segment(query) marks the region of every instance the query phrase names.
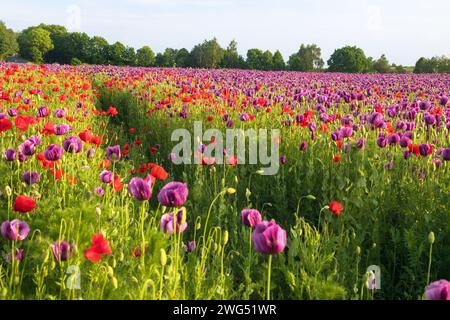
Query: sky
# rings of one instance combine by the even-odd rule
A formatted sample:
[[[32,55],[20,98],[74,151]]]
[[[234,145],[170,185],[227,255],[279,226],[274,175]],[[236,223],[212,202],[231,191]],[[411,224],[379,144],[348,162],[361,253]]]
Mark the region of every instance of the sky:
[[[322,57],[326,62],[335,49],[347,45],[355,45],[363,49],[367,56],[378,58],[383,52],[392,63],[413,66],[420,56],[450,55],[450,1],[446,0],[226,0],[73,0],[38,0],[0,0],[0,18],[11,28],[16,31],[41,23],[65,25],[70,31],[85,32],[91,36],[96,35],[102,36],[111,43],[119,41],[136,49],[148,44],[156,53],[168,47],[189,49],[206,39],[217,38],[222,47],[226,47],[231,40],[236,39],[240,53],[245,57],[247,50],[253,48],[275,51],[279,48],[286,61],[291,53],[297,52],[301,43],[316,43],[322,50]]]

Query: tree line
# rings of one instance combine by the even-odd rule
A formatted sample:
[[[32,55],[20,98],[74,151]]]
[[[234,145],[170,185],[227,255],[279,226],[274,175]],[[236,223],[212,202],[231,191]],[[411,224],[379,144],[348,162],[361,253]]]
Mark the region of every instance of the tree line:
[[[410,68],[390,63],[384,54],[377,60],[366,56],[363,50],[355,46],[346,46],[335,50],[327,62],[328,68],[324,67],[325,63],[321,56],[321,49],[315,44],[301,45],[298,51],[294,53],[285,61],[280,51],[271,52],[255,48],[248,50],[245,58],[238,53],[237,42],[233,40],[226,48],[222,48],[216,38],[199,43],[190,51],[185,48],[180,49],[168,48],[157,54],[147,45],[137,50],[120,42],[109,44],[107,40],[99,36],[91,37],[85,33],[75,32],[70,32],[63,26],[42,24],[24,29],[17,34],[0,21],[0,61],[12,56],[18,56],[36,63],[55,63],[76,65],[83,64],[91,64],[127,66],[154,67],[231,68],[265,70],[286,70],[310,72],[315,71],[345,72],[352,73],[404,73],[413,71],[417,73],[450,73],[450,57],[434,57],[429,59],[422,57],[418,60],[414,68]]]

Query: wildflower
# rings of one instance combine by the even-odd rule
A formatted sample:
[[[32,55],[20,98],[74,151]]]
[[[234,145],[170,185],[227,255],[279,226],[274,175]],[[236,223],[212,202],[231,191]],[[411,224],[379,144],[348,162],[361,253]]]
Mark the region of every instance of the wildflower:
[[[85,258],[95,263],[101,260],[103,254],[108,254],[106,255],[112,254],[109,241],[106,239],[102,233],[98,233],[93,235],[91,247],[88,249],[84,251],[84,254]]]
[[[161,230],[166,234],[172,234],[175,232],[180,233],[184,232],[187,227],[186,216],[186,211],[184,207],[183,206],[176,214],[174,213],[169,213],[165,214],[161,217],[160,226]],[[175,223],[174,221],[175,218]]]
[[[253,228],[255,228],[257,224],[261,222],[263,220],[259,211],[255,209],[243,209],[241,212],[241,217],[242,223],[248,227]]]
[[[33,171],[29,171],[24,173],[21,175],[21,180],[27,184],[30,185],[38,183],[40,180],[40,176],[38,172]]]
[[[29,197],[24,195],[20,195],[15,199],[13,207],[15,211],[22,212],[20,213],[25,213],[31,211],[36,208],[36,204],[34,200],[33,199]]]
[[[82,149],[82,143],[79,139],[74,136],[70,136],[64,140],[63,143],[63,147],[66,152],[73,153],[79,153]]]
[[[52,144],[44,151],[45,159],[49,161],[56,161],[62,158],[63,149],[59,146],[55,144]]]
[[[111,146],[106,148],[106,156],[108,160],[118,161],[121,157],[121,153],[120,146],[118,145],[114,146]]]
[[[427,300],[450,300],[450,282],[446,280],[440,280],[438,281],[433,282],[426,288],[426,292],[425,295]]]
[[[21,241],[25,239],[29,233],[30,230],[29,225],[25,222],[15,219],[15,220],[3,222],[1,226],[1,234],[4,239],[9,240],[19,240]]]
[[[149,200],[152,194],[151,184],[151,180],[149,179],[145,179],[145,180],[139,177],[135,177],[133,178],[132,178],[128,185],[128,190],[133,197],[137,200],[142,201]]]
[[[284,249],[287,242],[286,231],[276,224],[274,220],[269,221],[263,221],[257,225],[252,235],[253,244],[256,251],[262,254],[276,254],[281,253]]]
[[[343,210],[343,208],[342,204],[337,201],[333,201],[329,203],[329,208],[331,212],[337,216],[340,216]]]
[[[73,246],[65,241],[65,240],[61,241],[57,241],[53,244],[50,244],[51,249],[53,253],[54,257],[56,261],[66,261],[72,257],[73,250]]]
[[[188,188],[186,184],[180,182],[174,181],[165,185],[161,190],[158,195],[158,200],[163,206],[170,207],[179,207],[183,205],[186,201],[188,194]]]

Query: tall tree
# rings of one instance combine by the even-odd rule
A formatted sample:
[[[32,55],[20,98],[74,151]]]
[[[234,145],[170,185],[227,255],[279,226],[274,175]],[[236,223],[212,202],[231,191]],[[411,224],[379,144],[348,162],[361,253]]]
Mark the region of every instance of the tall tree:
[[[272,61],[273,69],[276,70],[285,70],[286,66],[284,59],[280,51],[278,50],[274,53]]]
[[[89,58],[87,62],[94,64],[106,64],[107,62],[106,58],[105,58],[107,47],[108,49],[109,44],[107,40],[103,38],[98,36],[94,36],[89,40],[88,51]]]
[[[45,55],[44,60],[49,63],[59,62],[60,63],[69,63],[68,59],[65,59],[64,55],[67,54],[66,41],[69,34],[66,27],[58,25],[49,25],[41,23],[38,27],[47,30],[50,34],[54,47],[53,49],[48,51]]]
[[[224,56],[224,50],[219,44],[216,38],[211,39],[213,40],[206,40],[202,43],[197,45],[192,49],[191,53],[192,63],[194,67],[205,68],[218,68]]]
[[[155,55],[151,48],[148,46],[143,46],[142,48],[138,49],[136,53],[137,65],[143,67],[149,67],[154,65],[155,63]]]
[[[125,63],[125,53],[127,49],[123,44],[119,42],[115,42],[114,44],[108,46],[105,51],[106,62],[112,65],[124,65]]]
[[[388,73],[391,71],[391,67],[389,62],[385,55],[386,54],[382,54],[380,58],[373,63],[373,68],[376,72],[381,73]]]
[[[245,62],[243,58],[239,54],[237,48],[237,42],[234,40],[232,40],[225,51],[224,52],[224,56],[222,61],[221,64],[222,67],[232,69],[241,68],[245,67]]]
[[[301,44],[299,51],[289,57],[288,64],[290,70],[301,71],[305,72],[318,71],[323,68],[324,62],[321,56],[321,49],[317,45],[313,44],[307,45]]]
[[[0,22],[0,60],[3,60],[9,56],[12,56],[17,54],[19,50],[19,47],[17,42],[16,35],[13,30],[7,28],[5,24],[1,21]]]
[[[49,51],[54,48],[50,32],[42,28],[36,27],[29,27],[20,33],[17,39],[20,49],[20,54],[22,57],[37,63],[41,63],[44,62],[44,55]]]
[[[183,48],[179,50],[178,49],[175,55],[175,63],[177,67],[186,67],[190,66],[191,63],[190,58],[190,54],[188,50],[184,48]]]
[[[264,54],[262,50],[255,48],[247,50],[247,56],[246,63],[248,68],[251,69],[256,70],[260,70],[263,63],[263,54]]]
[[[269,50],[265,50],[267,51],[263,52],[260,69],[263,70],[272,70],[273,68],[273,55]]]
[[[367,59],[363,50],[354,46],[345,46],[345,47],[337,49],[333,53],[328,61],[329,71],[334,72],[340,72],[359,73],[366,72],[369,67],[369,60]]]

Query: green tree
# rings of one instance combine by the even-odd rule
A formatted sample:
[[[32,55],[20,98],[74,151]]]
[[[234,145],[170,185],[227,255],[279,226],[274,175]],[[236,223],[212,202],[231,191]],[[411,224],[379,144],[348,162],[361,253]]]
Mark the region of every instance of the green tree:
[[[107,63],[107,61],[105,57],[107,49],[109,45],[108,41],[107,40],[103,38],[98,36],[94,36],[89,40],[88,51],[88,63],[97,64],[103,64]]]
[[[132,47],[126,47],[126,49],[123,54],[123,65],[130,66],[135,66],[137,62],[135,49]]]
[[[264,54],[262,50],[255,48],[247,50],[247,57],[246,62],[248,69],[259,70],[261,70],[261,66],[263,65],[263,56]]]
[[[189,52],[186,48],[183,48],[179,50],[178,49],[175,55],[175,63],[177,67],[187,67],[191,65],[190,57],[190,53]]]
[[[107,63],[111,65],[125,65],[125,56],[127,49],[123,44],[119,42],[115,42],[114,44],[108,46],[105,51],[105,55]]]
[[[13,56],[17,54],[19,50],[19,47],[17,42],[16,35],[13,30],[7,28],[5,24],[1,21],[0,22],[0,60],[3,60],[9,56]]]
[[[377,60],[373,62],[373,68],[376,72],[381,73],[387,73],[391,72],[391,67],[388,60],[385,55],[386,54],[382,54],[380,58]]]
[[[232,40],[225,51],[224,52],[224,56],[221,63],[221,67],[226,68],[235,69],[240,68],[244,68],[245,66],[245,61],[241,55],[239,55],[237,48],[237,42],[234,40]]]
[[[154,65],[155,63],[155,55],[151,48],[148,46],[143,46],[143,47],[137,50],[136,54],[137,66],[145,67],[149,67]]]
[[[224,56],[224,50],[219,44],[216,38],[211,39],[213,40],[206,40],[201,44],[196,45],[191,52],[192,65],[195,67],[204,68],[219,68]]]
[[[267,50],[263,53],[262,57],[261,64],[260,68],[263,70],[273,70],[273,54],[268,50]]]
[[[342,72],[359,73],[366,72],[369,68],[370,61],[367,59],[363,50],[354,46],[345,46],[345,47],[337,49],[333,53],[328,61],[328,71],[335,72]]]
[[[44,58],[45,62],[52,63],[56,62],[60,63],[69,62],[65,59],[64,54],[66,54],[66,39],[69,35],[68,31],[64,26],[56,25],[49,25],[41,23],[38,27],[47,30],[50,34],[54,48],[46,53]]]
[[[313,44],[307,45],[301,44],[299,51],[290,56],[288,62],[288,66],[290,70],[300,71],[305,72],[309,72],[321,70],[323,68],[324,62],[321,56],[321,49],[317,45]]]
[[[437,63],[431,59],[428,59],[424,57],[422,57],[415,63],[414,73],[433,73],[437,71]]]
[[[157,54],[156,61],[157,66],[164,67],[174,67],[176,63],[176,50],[172,48],[166,48],[164,52],[164,53]]]
[[[286,65],[283,57],[280,51],[278,50],[274,53],[272,61],[273,69],[276,70],[284,70],[286,67]]]
[[[23,58],[27,59],[36,63],[40,63],[44,62],[44,55],[49,51],[54,48],[50,32],[42,28],[36,27],[29,27],[20,33],[17,39],[20,49],[20,54]]]

